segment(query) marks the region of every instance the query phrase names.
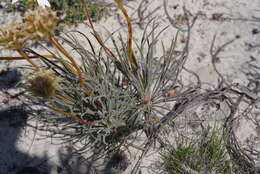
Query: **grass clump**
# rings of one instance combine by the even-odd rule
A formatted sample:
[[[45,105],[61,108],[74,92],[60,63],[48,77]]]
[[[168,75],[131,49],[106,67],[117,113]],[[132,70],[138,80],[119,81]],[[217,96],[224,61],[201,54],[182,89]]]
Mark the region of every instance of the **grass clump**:
[[[86,15],[84,12],[84,8],[82,4],[81,0],[72,0],[74,1],[68,0],[64,0],[62,1],[50,1],[51,5],[53,9],[61,12],[61,13],[65,15],[65,17],[63,20],[65,24],[75,24],[83,21],[87,19]],[[90,0],[87,1],[88,5],[89,16],[95,21],[100,20],[102,16],[105,9],[105,6],[102,5],[94,2]]]
[[[82,22],[87,19],[86,15],[84,11],[84,8],[81,2],[81,0],[53,0],[49,0],[52,9],[55,11],[59,12],[59,15],[65,17],[60,21],[65,24],[70,25],[76,24]],[[26,12],[29,9],[35,9],[37,6],[36,1],[32,0],[21,0],[14,4],[8,3],[6,7],[10,10],[18,10],[22,12]],[[100,20],[104,12],[105,8],[105,6],[99,3],[96,3],[90,0],[87,0],[90,16],[94,21]]]
[[[238,173],[237,169],[236,162],[230,157],[227,144],[228,144],[228,134],[223,132],[220,128],[216,129],[213,129],[207,132],[207,134],[203,136],[203,135],[196,139],[186,137],[182,137],[176,142],[176,146],[172,145],[168,145],[161,154],[162,159],[165,163],[165,167],[168,172],[172,174],[189,174],[208,173],[229,174]],[[239,160],[238,158],[234,160]]]

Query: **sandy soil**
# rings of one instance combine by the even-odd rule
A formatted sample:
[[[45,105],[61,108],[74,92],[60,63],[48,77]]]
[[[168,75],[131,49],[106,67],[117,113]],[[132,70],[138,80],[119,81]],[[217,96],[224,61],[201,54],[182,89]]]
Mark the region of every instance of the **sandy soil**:
[[[212,1],[206,0],[168,0],[166,7],[171,18],[178,18],[183,12],[183,5],[193,16],[198,15],[198,18],[191,31],[190,48],[190,52],[188,60],[185,66],[198,75],[203,83],[203,88],[211,88],[217,85],[218,80],[218,76],[211,63],[210,48],[215,34],[216,36],[216,48],[234,39],[234,41],[224,49],[218,57],[217,64],[217,68],[229,82],[238,83],[246,85],[251,80],[260,81],[260,0],[254,0],[247,1],[243,0],[216,0]],[[6,62],[0,61],[0,157],[0,174],[10,174],[15,173],[27,166],[36,166],[41,169],[46,171],[46,173],[57,174],[63,173],[64,165],[69,165],[77,169],[74,173],[80,174],[91,172],[86,163],[76,164],[80,159],[71,155],[69,151],[69,144],[61,144],[55,140],[42,136],[44,133],[23,125],[26,119],[26,114],[22,112],[21,102],[15,99],[11,99],[7,102],[7,92],[13,94],[18,93],[20,89],[15,87],[14,83],[20,80],[21,69],[14,69],[22,64],[19,62]],[[166,15],[162,0],[124,0],[128,12],[133,20],[134,36],[138,43],[145,25],[148,21],[154,17],[159,24],[158,31],[164,27],[169,26],[159,39],[165,46],[169,46],[177,30],[170,22]],[[127,29],[122,15],[116,7],[112,0],[106,1],[108,8],[105,16],[100,21],[95,22],[95,26],[103,38],[108,37],[108,32],[125,33]],[[250,145],[257,149],[260,148],[260,111],[256,109],[253,116],[257,122],[253,122],[246,118],[241,118],[237,128],[237,135],[242,144],[245,148]],[[156,154],[152,153],[141,165],[142,174],[158,173],[158,171],[151,172],[151,164],[157,162]],[[5,13],[0,9],[0,21],[1,25],[5,25],[13,20],[20,14]],[[123,173],[128,174],[132,166],[130,164],[125,171],[110,169],[102,173]],[[182,79],[188,83],[194,80],[193,76],[186,72],[182,73]],[[90,29],[81,24],[75,28],[89,35]],[[12,52],[1,50],[0,56],[5,56],[14,55]],[[155,52],[159,57],[163,54],[162,49],[158,46]],[[256,165],[260,166],[260,153],[254,159]],[[183,43],[179,42],[176,47],[181,47]],[[179,36],[185,38],[183,32]],[[37,125],[36,121],[30,124]],[[33,170],[31,167],[26,170]],[[84,42],[83,38],[78,38]]]

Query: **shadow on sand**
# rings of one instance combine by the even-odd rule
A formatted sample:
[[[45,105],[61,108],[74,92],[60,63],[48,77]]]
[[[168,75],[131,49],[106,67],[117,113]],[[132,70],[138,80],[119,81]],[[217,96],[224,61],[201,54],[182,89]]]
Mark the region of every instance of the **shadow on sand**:
[[[32,156],[25,152],[23,152],[17,148],[20,141],[24,141],[22,137],[28,136],[26,132],[27,121],[29,117],[28,111],[24,105],[21,104],[17,106],[11,106],[2,110],[0,106],[0,174],[119,174],[123,172],[128,166],[128,162],[125,155],[121,153],[119,154],[115,154],[105,160],[105,163],[101,164],[101,167],[97,167],[98,165],[94,159],[85,159],[80,155],[72,152],[71,147],[63,148],[57,153],[58,159],[58,164],[54,164],[48,159],[47,155],[43,157],[38,157]],[[5,90],[14,89],[17,87],[17,83],[21,80],[21,73],[16,69],[10,69],[7,71],[1,72],[0,77],[0,91]],[[30,145],[28,145],[28,150],[30,149]]]
[[[48,174],[49,172],[48,167],[45,161],[47,161],[46,157],[41,158],[37,157],[32,157],[25,153],[20,151],[16,146],[22,133],[24,133],[24,130],[28,116],[22,105],[19,106],[11,107],[4,110],[0,111],[0,173],[3,174]]]
[[[53,172],[59,174],[120,174],[127,168],[128,164],[127,157],[122,152],[113,155],[105,160],[105,162],[99,168],[94,158],[86,160],[80,155],[72,152],[71,147],[61,148],[57,154],[58,156],[59,164],[55,164],[51,163],[47,157],[34,157],[24,152],[21,152],[17,147],[18,142],[22,140],[22,136],[26,135],[26,123],[28,118],[28,114],[25,110],[23,105],[13,107],[0,111],[0,174],[53,174]]]

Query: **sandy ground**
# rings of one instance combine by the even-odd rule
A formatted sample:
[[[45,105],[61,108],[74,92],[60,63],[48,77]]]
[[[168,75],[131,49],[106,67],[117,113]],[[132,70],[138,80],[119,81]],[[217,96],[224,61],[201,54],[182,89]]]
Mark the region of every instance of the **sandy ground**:
[[[217,68],[229,82],[239,83],[245,85],[251,80],[260,80],[260,0],[254,0],[247,1],[243,0],[216,0],[212,1],[206,0],[168,0],[166,7],[170,16],[177,18],[183,13],[183,5],[194,16],[198,13],[198,18],[191,31],[190,48],[190,52],[186,67],[199,75],[203,83],[203,88],[210,88],[217,84],[218,77],[211,63],[210,48],[214,35],[216,35],[216,48],[231,40],[235,41],[227,46],[218,57]],[[26,120],[26,114],[22,112],[19,100],[11,99],[6,103],[7,96],[6,91],[12,94],[19,92],[19,88],[14,87],[14,83],[20,79],[21,70],[14,68],[22,64],[19,62],[0,62],[0,157],[0,174],[10,174],[15,173],[26,166],[36,166],[44,170],[48,173],[55,174],[62,173],[65,165],[69,163],[72,167],[77,168],[75,174],[91,173],[90,169],[85,164],[76,164],[79,159],[71,157],[68,144],[56,145],[60,143],[50,138],[44,138],[43,132],[35,132],[32,128],[24,127],[22,123]],[[124,0],[128,12],[133,20],[134,37],[138,42],[146,23],[155,16],[155,21],[160,24],[158,31],[166,26],[169,26],[159,39],[165,46],[169,46],[177,30],[171,24],[165,13],[162,0]],[[108,8],[105,16],[99,21],[95,23],[96,29],[100,32],[102,37],[107,38],[108,32],[124,33],[127,29],[122,15],[115,7],[113,1],[106,1]],[[250,144],[256,148],[260,148],[260,112],[256,110],[254,117],[258,117],[256,123],[251,122],[247,119],[241,118],[237,128],[237,135],[241,141],[246,146],[246,142]],[[149,166],[157,161],[156,154],[154,154],[141,164],[142,174],[148,174],[152,173]],[[17,14],[5,13],[0,9],[0,21],[1,25],[5,25],[14,19]],[[102,173],[123,173],[128,174],[132,166],[130,165],[125,171],[116,171],[108,170]],[[85,32],[88,36],[90,31],[85,25],[80,24],[76,29]],[[182,79],[188,82],[194,80],[192,76],[186,73],[182,73]],[[11,52],[1,50],[0,56],[15,55]],[[162,54],[162,50],[159,46],[155,51],[159,58]],[[256,164],[260,166],[260,153],[254,159]],[[182,43],[180,42],[176,44],[181,47]],[[186,38],[181,33],[180,37]],[[33,170],[31,167],[26,170]],[[6,72],[7,68],[11,70]]]

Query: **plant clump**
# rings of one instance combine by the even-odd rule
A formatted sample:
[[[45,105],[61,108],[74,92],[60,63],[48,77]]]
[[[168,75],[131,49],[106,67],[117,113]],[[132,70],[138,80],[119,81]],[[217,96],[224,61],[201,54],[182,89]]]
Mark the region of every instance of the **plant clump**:
[[[60,1],[54,0],[48,0],[51,5],[52,9],[53,10],[58,12],[63,18],[61,21],[62,23],[72,25],[72,24],[76,24],[83,21],[87,19],[86,14],[85,16],[84,8],[82,4],[81,0],[72,0],[74,1],[68,0],[58,0]],[[22,12],[23,13],[28,11],[28,9],[31,10],[37,8],[37,1],[35,0],[21,0],[14,4],[7,2],[7,10],[10,11],[17,10]],[[89,9],[90,17],[94,20],[100,20],[105,10],[105,6],[100,3],[89,0],[85,1],[87,2]]]
[[[36,40],[48,40],[50,37],[54,35],[54,32],[57,28],[59,19],[58,18],[55,12],[49,8],[39,7],[37,9],[33,10],[29,10],[25,13],[24,18],[25,23],[27,24],[26,29],[27,32],[31,34],[31,39]]]
[[[49,40],[51,36],[53,36],[58,24],[58,17],[57,17],[55,12],[48,8],[38,7],[37,9],[26,12],[22,22],[19,22],[13,23],[9,26],[1,29],[0,38],[0,46],[2,46],[8,49],[17,50],[23,49],[24,48],[28,46],[28,43],[31,39],[31,41],[36,40]]]
[[[55,75],[52,71],[48,70],[41,70],[36,72],[32,75],[28,81],[29,85],[28,86],[28,91],[29,91],[35,96],[45,98],[47,99],[51,97],[55,96],[56,93],[61,90],[61,87],[59,83],[61,80],[60,78]]]
[[[234,95],[239,98],[246,97],[241,90],[233,85],[224,86],[229,83],[221,83],[217,89],[202,90],[199,76],[197,84],[184,84],[179,75],[184,70],[191,72],[184,65],[189,55],[189,44],[191,29],[198,16],[192,16],[184,7],[184,17],[181,25],[171,42],[167,46],[159,42],[160,36],[168,27],[159,30],[159,25],[153,18],[148,22],[139,41],[133,38],[132,21],[120,0],[114,1],[124,16],[127,24],[127,37],[110,33],[109,37],[105,42],[95,28],[91,18],[90,7],[82,0],[81,6],[87,16],[91,37],[81,31],[65,32],[62,37],[54,36],[58,20],[56,13],[49,8],[44,9],[40,7],[34,10],[30,10],[24,14],[24,23],[18,23],[4,30],[0,38],[0,45],[15,50],[21,55],[20,59],[26,59],[34,69],[24,85],[31,95],[26,104],[30,106],[37,104],[48,108],[41,114],[31,112],[32,117],[45,123],[38,129],[51,131],[53,137],[57,137],[70,142],[78,153],[93,152],[95,156],[101,156],[134,148],[141,151],[139,162],[153,145],[165,145],[164,140],[170,136],[172,129],[176,127],[176,118],[181,117],[203,103],[226,100],[232,112],[227,116],[231,117],[237,107]],[[227,139],[235,138],[231,135],[233,128],[225,132],[227,136],[221,137],[218,132],[212,132],[205,137],[201,136],[201,141],[187,141],[183,145],[177,142],[178,146],[169,149],[167,154],[163,154],[163,159],[173,173],[211,172],[236,171],[236,167],[228,158],[239,157],[240,166],[252,167],[252,162],[245,158],[236,144],[232,145]],[[36,41],[46,41],[53,46],[50,50],[44,47],[51,54],[45,55],[29,47],[28,41]],[[180,31],[187,41],[178,47]],[[39,65],[33,62],[32,58],[40,59],[43,64]],[[162,48],[162,55],[157,56],[155,50]],[[216,56],[223,48],[210,55]],[[139,173],[136,168],[131,173]],[[81,36],[81,40],[77,40],[77,36]],[[96,41],[92,42],[92,35]],[[6,57],[0,59],[6,61]],[[111,44],[107,44],[109,39]]]
[[[2,46],[8,49],[10,49],[14,50],[23,48],[27,46],[27,42],[31,37],[32,36],[28,33],[26,29],[27,25],[25,23],[17,22],[18,23],[14,23],[9,26],[5,28],[1,29],[0,34],[0,46]]]
[[[165,167],[168,172],[172,174],[184,174],[189,173],[193,174],[206,172],[224,174],[232,174],[237,172],[238,167],[236,166],[236,162],[232,160],[228,153],[227,132],[226,134],[221,131],[221,129],[213,129],[208,132],[205,136],[201,136],[195,139],[194,138],[182,137],[176,141],[177,145],[176,146],[168,144],[161,154],[162,160],[164,161]]]

